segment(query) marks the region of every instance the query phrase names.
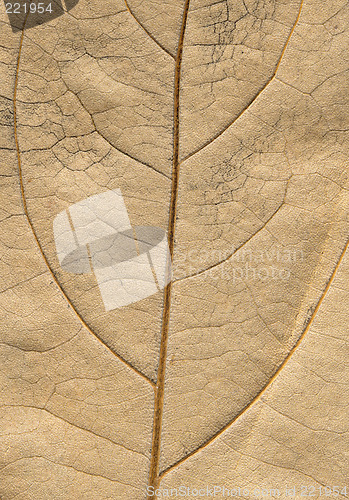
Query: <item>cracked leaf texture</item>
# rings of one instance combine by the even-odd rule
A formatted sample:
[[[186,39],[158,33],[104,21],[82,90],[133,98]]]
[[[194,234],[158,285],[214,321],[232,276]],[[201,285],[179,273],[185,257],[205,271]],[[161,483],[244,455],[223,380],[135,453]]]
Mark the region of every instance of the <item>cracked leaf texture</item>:
[[[39,26],[13,33],[3,4],[0,8],[0,172],[1,191],[0,224],[0,399],[0,500],[68,500],[147,499],[146,485],[162,488],[202,488],[216,484],[229,487],[278,488],[282,499],[288,486],[297,487],[296,499],[301,498],[300,486],[345,486],[349,478],[348,350],[349,258],[348,254],[349,10],[348,0],[102,0],[81,0],[67,13]],[[173,262],[173,282],[163,291],[133,304],[106,313],[94,274],[75,275],[62,270],[57,259],[52,224],[56,215],[78,201],[112,189],[121,189],[132,226],[157,226],[167,231]]]

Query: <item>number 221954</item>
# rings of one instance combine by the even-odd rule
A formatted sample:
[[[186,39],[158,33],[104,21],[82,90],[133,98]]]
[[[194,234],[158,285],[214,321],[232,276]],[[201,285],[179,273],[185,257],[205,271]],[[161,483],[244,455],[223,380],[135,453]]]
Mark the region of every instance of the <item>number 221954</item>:
[[[321,486],[317,487],[313,486],[301,486],[300,496],[303,497],[332,497],[347,496],[347,486],[343,487],[335,486],[331,487],[327,486]]]
[[[31,13],[33,14],[36,13],[42,14],[46,12],[52,13],[52,5],[50,2],[46,7],[44,3],[33,3],[35,2],[27,3],[26,2],[21,5],[20,3],[5,3],[6,13],[10,14]]]

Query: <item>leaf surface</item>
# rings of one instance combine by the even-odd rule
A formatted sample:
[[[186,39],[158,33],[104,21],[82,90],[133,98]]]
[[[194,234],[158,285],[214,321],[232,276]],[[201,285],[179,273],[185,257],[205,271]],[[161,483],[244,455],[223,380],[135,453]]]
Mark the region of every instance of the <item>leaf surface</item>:
[[[3,439],[1,500],[16,498],[117,498],[146,499],[146,485],[169,487],[232,483],[250,488],[294,485],[344,485],[347,476],[346,341],[348,198],[348,2],[284,1],[176,1],[171,3],[80,0],[70,13],[21,33],[12,33],[5,13],[1,13],[0,101],[2,192],[0,243],[1,274]],[[174,281],[162,292],[125,307],[106,312],[93,274],[74,275],[62,269],[57,259],[52,223],[57,214],[83,199],[113,189],[121,189],[132,226],[156,226],[168,231]]]

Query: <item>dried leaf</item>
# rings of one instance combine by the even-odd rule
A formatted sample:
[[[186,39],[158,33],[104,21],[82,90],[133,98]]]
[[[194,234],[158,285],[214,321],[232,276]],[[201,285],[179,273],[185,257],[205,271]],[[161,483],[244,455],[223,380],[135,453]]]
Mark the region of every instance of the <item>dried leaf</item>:
[[[160,499],[170,488],[216,488],[215,498],[225,498],[223,488],[246,488],[244,498],[258,498],[256,488],[268,490],[268,496],[302,497],[302,486],[319,499],[336,485],[342,498],[348,473],[348,365],[347,361],[348,245],[348,2],[344,0],[231,0],[216,2],[205,0],[148,1],[130,0],[81,0],[65,6],[69,13],[14,32],[4,8],[1,12],[0,77],[0,154],[3,201],[0,214],[1,310],[1,431],[2,435],[0,499],[147,499],[158,486]],[[54,219],[85,199],[98,199],[108,192],[121,193],[130,227],[155,227],[167,232],[174,278],[163,290],[112,311],[104,303],[96,274],[61,264],[54,232]]]

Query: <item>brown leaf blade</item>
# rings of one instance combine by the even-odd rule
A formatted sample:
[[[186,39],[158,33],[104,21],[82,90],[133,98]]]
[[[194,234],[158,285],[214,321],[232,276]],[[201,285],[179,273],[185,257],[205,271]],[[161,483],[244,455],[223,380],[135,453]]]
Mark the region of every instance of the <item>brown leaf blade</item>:
[[[319,6],[316,1],[220,2],[189,0],[169,5],[120,0],[100,2],[80,0],[71,14],[16,36],[5,34],[0,61],[10,61],[0,90],[1,158],[11,166],[4,174],[1,242],[3,339],[1,354],[5,366],[2,416],[7,453],[2,454],[2,498],[46,498],[60,490],[60,498],[84,498],[87,492],[97,498],[147,498],[147,486],[166,488],[185,484],[195,488],[230,481],[249,488],[279,486],[284,499],[287,484],[322,487],[334,481],[344,485],[347,468],[345,460],[334,459],[335,453],[345,454],[347,428],[343,419],[346,369],[343,337],[348,219],[347,133],[348,129],[347,31],[348,5],[342,0]],[[59,267],[52,226],[55,215],[87,197],[121,188],[132,226],[154,226],[167,230],[175,278],[163,291],[119,310],[105,311],[94,274],[74,275]],[[309,458],[317,438],[326,449],[327,467],[317,453]],[[335,309],[339,337],[328,323]]]

